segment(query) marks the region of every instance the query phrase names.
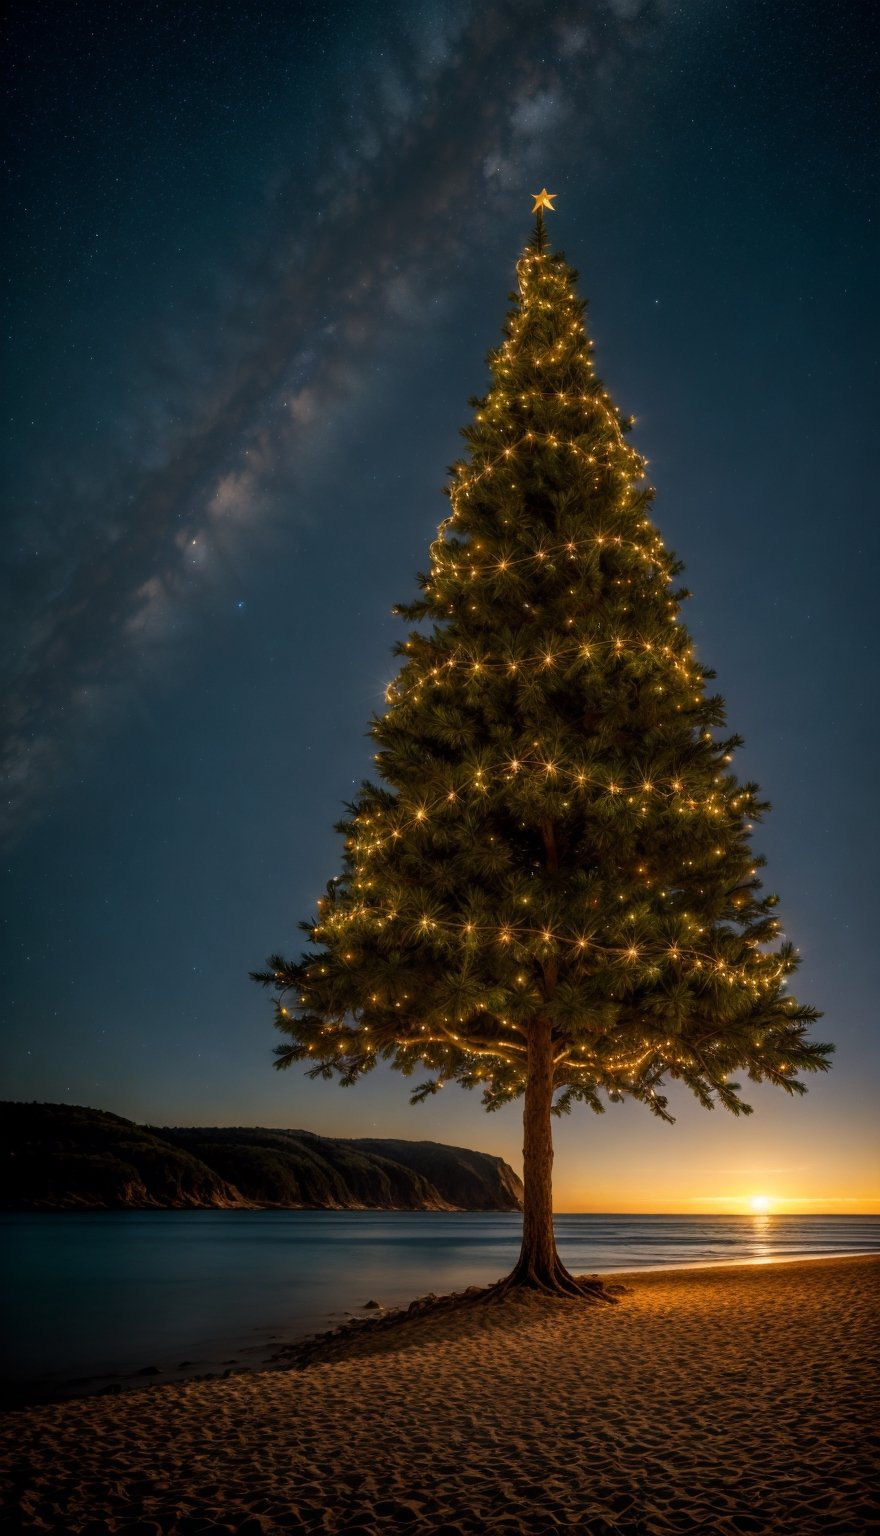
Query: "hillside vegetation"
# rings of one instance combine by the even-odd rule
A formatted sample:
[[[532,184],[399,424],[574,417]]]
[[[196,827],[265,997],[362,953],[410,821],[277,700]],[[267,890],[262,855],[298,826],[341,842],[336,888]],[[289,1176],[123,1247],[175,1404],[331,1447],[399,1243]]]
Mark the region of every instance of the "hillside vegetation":
[[[163,1128],[142,1126],[107,1111],[69,1105],[0,1103],[0,1206],[6,1209],[61,1210],[90,1209],[279,1208],[515,1211],[521,1207],[522,1185],[516,1174],[500,1157],[432,1142],[376,1139],[335,1140],[299,1130],[248,1128]]]

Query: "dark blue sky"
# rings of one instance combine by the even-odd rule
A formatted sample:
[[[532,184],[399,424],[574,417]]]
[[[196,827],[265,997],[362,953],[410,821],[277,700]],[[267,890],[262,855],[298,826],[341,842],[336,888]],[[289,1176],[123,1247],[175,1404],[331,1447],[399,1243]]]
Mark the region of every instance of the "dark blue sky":
[[[712,0],[353,4],[93,3],[17,0],[8,27],[6,490],[4,564],[6,944],[2,1076],[5,1096],[83,1102],[158,1123],[259,1123],[460,1141],[518,1157],[518,1108],[487,1118],[468,1094],[409,1109],[405,1081],[379,1073],[350,1092],[272,1072],[270,1006],[246,976],[273,949],[296,949],[296,928],[339,863],[333,821],[369,762],[365,725],[393,671],[391,603],[408,598],[445,504],[439,493],[502,322],[515,261],[531,227],[529,193],[544,184],[559,194],[550,237],[579,269],[602,373],[651,462],[659,529],[686,562],[687,622],[747,745],[736,764],[775,804],[755,838],[803,965],[795,991],[827,1013],[818,1033],[839,1043],[835,1070],[797,1104],[761,1089],[753,1119],[735,1122],[684,1104],[671,1131],[632,1106],[561,1126],[556,1173],[561,1205],[696,1209],[762,1188],[784,1200],[845,1209],[879,1195],[870,1131],[878,1057],[873,990],[877,878],[876,527],[873,452],[877,341],[872,22],[866,5]]]

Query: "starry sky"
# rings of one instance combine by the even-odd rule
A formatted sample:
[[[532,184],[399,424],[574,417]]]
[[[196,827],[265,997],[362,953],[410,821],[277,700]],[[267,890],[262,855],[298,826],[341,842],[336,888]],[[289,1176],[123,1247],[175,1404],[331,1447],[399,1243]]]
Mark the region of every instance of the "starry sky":
[[[877,397],[871,9],[859,0],[557,0],[383,0],[383,4],[281,0],[12,0],[6,38],[5,403],[2,812],[5,952],[1,1073],[4,1097],[85,1103],[155,1124],[255,1124],[454,1141],[520,1160],[520,1106],[486,1117],[475,1096],[454,1092],[410,1109],[405,1079],[382,1069],[351,1090],[272,1071],[271,1003],[247,978],[272,950],[297,951],[296,928],[341,862],[334,821],[370,762],[366,725],[394,671],[392,603],[408,600],[447,502],[439,495],[503,320],[515,262],[531,228],[529,192],[545,185],[559,195],[549,232],[580,272],[600,371],[651,464],[656,520],[694,595],[683,616],[746,744],[736,769],[759,782],[775,809],[754,835],[788,935],[804,953],[795,993],[826,1011],[816,1034],[838,1044],[834,1068],[801,1101],[756,1088],[750,1120],[705,1111],[673,1091],[671,1129],[632,1104],[573,1114],[557,1127],[556,1206],[569,1210],[737,1211],[756,1192],[791,1210],[880,1210],[875,1114],[877,899],[877,536],[872,406]]]

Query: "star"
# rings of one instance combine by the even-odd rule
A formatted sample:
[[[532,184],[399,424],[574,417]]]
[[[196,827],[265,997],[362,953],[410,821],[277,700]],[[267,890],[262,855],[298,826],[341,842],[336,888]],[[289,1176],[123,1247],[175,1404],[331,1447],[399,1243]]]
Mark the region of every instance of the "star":
[[[545,207],[550,211],[555,211],[553,204],[553,200],[559,194],[550,194],[545,187],[541,192],[535,194],[531,194],[535,200],[532,212],[538,212]]]

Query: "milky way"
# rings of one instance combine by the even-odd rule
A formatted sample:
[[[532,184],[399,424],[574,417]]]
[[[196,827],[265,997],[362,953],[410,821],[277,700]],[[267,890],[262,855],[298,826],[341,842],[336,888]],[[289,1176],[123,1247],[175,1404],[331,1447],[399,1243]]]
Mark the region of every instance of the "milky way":
[[[820,1034],[839,1043],[834,1071],[794,1107],[758,1096],[749,1128],[681,1106],[672,1132],[625,1105],[595,1127],[574,1116],[557,1131],[556,1188],[569,1206],[678,1209],[744,1187],[844,1202],[866,1188],[876,1050],[873,976],[877,762],[874,459],[869,401],[876,386],[875,120],[868,82],[877,25],[863,3],[747,0],[402,0],[386,5],[234,0],[12,1],[7,38],[7,216],[3,228],[7,334],[3,649],[5,957],[0,1066],[7,1096],[88,1103],[159,1123],[295,1124],[330,1134],[427,1136],[519,1157],[519,1107],[486,1118],[468,1094],[410,1111],[402,1082],[379,1071],[352,1093],[271,1073],[272,1018],[248,975],[272,950],[289,953],[340,855],[333,822],[370,762],[366,726],[394,669],[392,604],[407,600],[447,504],[440,493],[500,329],[537,188],[558,193],[549,236],[579,270],[600,372],[651,464],[657,526],[683,559],[693,598],[683,616],[747,746],[738,764],[775,806],[755,836],[789,936],[804,952],[797,993],[826,1011]]]
[[[237,541],[285,497],[287,516],[301,495],[302,467],[333,439],[334,413],[362,389],[377,333],[431,325],[470,250],[484,242],[510,192],[536,176],[553,136],[573,129],[583,136],[591,125],[590,82],[601,74],[607,104],[609,83],[662,24],[656,5],[619,1],[587,15],[580,4],[559,5],[547,16],[523,0],[509,5],[388,14],[383,47],[366,50],[361,66],[327,72],[328,91],[339,93],[335,112],[325,111],[318,166],[288,175],[280,165],[264,190],[261,227],[236,264],[208,272],[213,298],[162,317],[161,335],[140,353],[117,360],[130,401],[123,423],[106,400],[86,457],[80,444],[56,458],[49,406],[39,460],[21,494],[40,506],[18,520],[19,580],[27,595],[15,612],[16,674],[6,706],[6,832],[20,830],[64,771],[76,739],[96,731],[105,708],[124,709],[126,686],[181,622],[207,583],[223,579],[217,564],[235,562]],[[140,401],[144,420],[130,420]]]

